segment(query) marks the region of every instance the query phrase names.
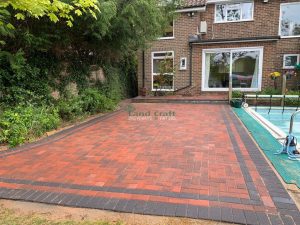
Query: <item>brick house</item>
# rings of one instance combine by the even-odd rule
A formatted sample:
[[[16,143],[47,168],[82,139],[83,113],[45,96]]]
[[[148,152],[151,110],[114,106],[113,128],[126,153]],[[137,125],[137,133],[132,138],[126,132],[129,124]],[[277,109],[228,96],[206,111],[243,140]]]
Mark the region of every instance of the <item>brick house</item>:
[[[205,0],[185,0],[183,6],[177,10],[176,17],[166,32],[164,36],[151,43],[150,47],[138,53],[138,82],[139,88],[143,87],[152,92],[157,90],[181,94],[188,93],[193,95],[228,91],[230,74],[232,76],[233,89],[245,92],[259,91],[267,87],[272,87],[275,83],[270,79],[269,74],[275,71],[284,72],[290,70],[295,64],[299,63],[300,53],[300,1],[286,0]],[[171,64],[174,69],[163,76],[160,70],[162,61]],[[293,77],[288,82],[288,87],[297,87],[298,77]]]

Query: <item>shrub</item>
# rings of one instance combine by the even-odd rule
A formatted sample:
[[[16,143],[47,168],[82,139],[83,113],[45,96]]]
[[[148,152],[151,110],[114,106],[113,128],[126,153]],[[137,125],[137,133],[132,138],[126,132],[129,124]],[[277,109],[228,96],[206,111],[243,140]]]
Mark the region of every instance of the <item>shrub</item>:
[[[120,77],[120,70],[111,66],[104,66],[103,68],[105,72],[106,76],[106,80],[105,81],[101,83],[101,82],[97,84],[98,89],[100,92],[102,94],[116,103],[120,101],[124,96],[125,95],[124,90],[125,87],[124,86],[125,84],[121,82]]]
[[[299,104],[298,99],[296,98],[290,99],[292,98],[286,98],[285,103],[285,105],[290,106],[298,106]],[[285,94],[288,95],[299,95],[299,91],[289,91]]]
[[[58,112],[61,118],[66,121],[72,120],[79,116],[86,114],[90,114],[108,111],[114,109],[116,105],[115,101],[112,100],[101,94],[99,90],[90,88],[89,88],[81,92],[79,96],[62,99],[57,103]]]
[[[40,103],[43,101],[48,101],[50,97],[50,89],[48,85],[47,78],[44,74],[41,74],[41,70],[38,68],[29,64],[28,63],[22,51],[19,51],[15,54],[11,54],[7,52],[0,52],[0,101],[5,103],[7,105],[16,106],[14,105],[23,104]]]
[[[83,115],[83,104],[79,97],[77,96],[78,97],[74,97],[66,99],[62,99],[58,101],[57,107],[59,115],[64,121],[67,121],[72,120],[81,115]]]
[[[243,94],[241,91],[233,91],[232,94],[232,98],[242,98]]]
[[[84,112],[93,113],[102,112],[112,110],[115,108],[115,104],[112,100],[101,94],[100,94],[98,90],[89,88],[90,89],[87,89],[80,94],[80,98],[82,102],[82,108]]]
[[[51,108],[44,106],[37,107],[31,106],[19,106],[13,109],[8,109],[4,111],[0,118],[0,143],[8,143],[11,147],[16,146],[25,142],[25,141],[29,141],[44,134],[46,132],[57,128],[60,123],[60,119],[57,111]]]
[[[263,89],[260,94],[271,95],[280,95],[281,93],[281,91],[280,90],[269,87],[268,87],[264,89]]]

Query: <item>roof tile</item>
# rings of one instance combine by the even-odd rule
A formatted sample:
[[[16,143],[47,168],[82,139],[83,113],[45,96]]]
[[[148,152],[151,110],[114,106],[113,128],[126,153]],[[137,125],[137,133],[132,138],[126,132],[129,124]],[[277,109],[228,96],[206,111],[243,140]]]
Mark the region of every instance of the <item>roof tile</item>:
[[[185,8],[190,8],[194,7],[203,6],[206,4],[206,0],[183,0],[182,2],[182,6]]]

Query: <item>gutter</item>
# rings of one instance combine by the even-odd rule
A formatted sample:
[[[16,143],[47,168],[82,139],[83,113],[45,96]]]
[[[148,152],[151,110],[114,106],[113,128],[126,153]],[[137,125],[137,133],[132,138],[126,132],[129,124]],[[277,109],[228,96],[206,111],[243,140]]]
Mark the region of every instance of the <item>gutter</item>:
[[[226,2],[226,3],[230,1],[227,0],[206,0],[206,4],[213,4],[218,3],[222,3]],[[231,1],[233,3],[236,1]],[[236,2],[238,2],[237,0]]]
[[[280,36],[264,36],[260,37],[242,38],[223,39],[212,39],[204,40],[199,38],[193,37],[190,41],[191,44],[197,44],[202,45],[213,44],[232,43],[236,43],[253,42],[257,42],[274,41],[278,41],[280,38]]]
[[[174,12],[180,13],[187,12],[205,12],[206,10],[206,6],[203,6],[199,7],[192,7],[179,9]]]
[[[142,72],[142,87],[145,88],[145,52],[143,49],[142,54],[142,65],[143,63]]]
[[[189,48],[190,52],[189,55],[190,53],[189,58],[190,58],[189,61],[189,85],[183,87],[175,90],[175,92],[188,88],[192,86],[192,65],[193,67],[192,60],[193,50],[193,46],[190,42],[189,44]]]

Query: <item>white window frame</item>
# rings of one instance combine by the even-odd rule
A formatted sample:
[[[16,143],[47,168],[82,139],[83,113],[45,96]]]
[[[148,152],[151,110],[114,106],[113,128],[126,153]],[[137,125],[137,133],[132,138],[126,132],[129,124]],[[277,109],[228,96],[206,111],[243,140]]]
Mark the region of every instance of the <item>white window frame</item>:
[[[283,69],[294,69],[294,66],[287,66],[285,65],[286,57],[290,57],[293,56],[291,57],[296,56],[297,58],[297,64],[299,64],[300,60],[299,62],[300,58],[300,54],[284,54],[283,59]]]
[[[187,57],[181,57],[180,60],[180,66],[179,70],[187,70]],[[182,66],[182,61],[185,61],[185,66]]]
[[[298,4],[300,5],[300,2],[291,2],[289,3],[281,3],[280,5],[280,9],[279,24],[279,36],[282,38],[299,38],[300,36],[300,35],[284,36],[282,36],[281,31],[281,27],[282,23],[281,25],[282,15],[282,6],[287,5],[291,5],[295,4],[299,5]]]
[[[253,0],[251,2],[251,0],[249,1],[232,2],[218,3],[215,4],[214,23],[234,23],[241,22],[254,21],[254,16],[255,4]],[[252,13],[251,19],[244,19],[240,18],[242,19],[235,21],[227,21],[227,5],[237,4],[241,4],[244,3],[251,3],[253,4]],[[226,19],[226,21],[217,21],[216,14],[217,16],[217,6],[220,5],[226,5],[225,15]],[[242,8],[241,10],[241,18],[242,16]]]
[[[206,64],[205,66],[206,58],[206,53],[228,52],[230,52],[230,75],[232,72],[232,53],[234,52],[247,51],[258,51],[260,52],[259,57],[259,61],[258,82],[258,87],[256,88],[233,88],[233,90],[241,91],[246,92],[261,91],[262,86],[262,82],[263,62],[263,53],[264,47],[245,47],[243,48],[228,48],[208,49],[203,49],[202,52],[202,78],[201,91],[211,91],[220,92],[229,91],[229,88],[209,88],[205,87],[205,79],[206,73],[205,75],[206,69]]]
[[[175,39],[175,20],[173,20],[173,36],[171,37],[159,37],[158,40],[170,40]]]
[[[153,87],[153,83],[154,79],[153,79],[155,75],[159,75],[156,73],[154,73],[154,65],[153,60],[156,59],[163,59],[163,60],[168,58],[172,58],[173,60],[173,67],[174,69],[174,64],[175,56],[174,51],[155,51],[157,52],[152,52],[151,55],[151,68],[152,66],[151,71],[151,90],[154,91],[174,91],[174,73],[170,73],[170,75],[173,75],[173,86],[172,84],[173,88],[171,89],[157,89]],[[165,53],[166,55],[170,53],[172,54],[172,57],[168,56],[154,57],[155,56],[153,55],[158,53]]]

